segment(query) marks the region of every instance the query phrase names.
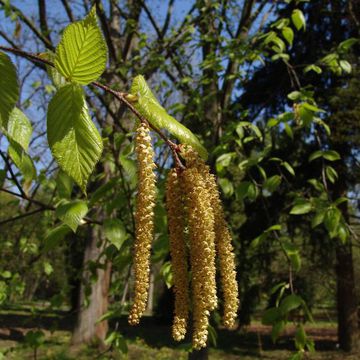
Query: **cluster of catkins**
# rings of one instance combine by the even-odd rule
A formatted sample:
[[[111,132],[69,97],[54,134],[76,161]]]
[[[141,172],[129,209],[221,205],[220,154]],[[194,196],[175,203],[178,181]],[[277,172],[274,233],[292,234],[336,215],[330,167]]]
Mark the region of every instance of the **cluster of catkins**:
[[[186,163],[186,169],[171,169],[167,178],[166,198],[171,256],[175,299],[174,319],[172,330],[173,337],[177,342],[185,338],[191,308],[193,321],[192,338],[193,348],[198,349],[206,346],[207,341],[210,312],[218,307],[216,284],[216,268],[218,264],[223,298],[223,324],[229,328],[234,326],[239,304],[234,255],[231,236],[225,220],[215,177],[210,173],[209,168],[194,150],[188,146],[182,146],[181,155]],[[153,236],[153,212],[155,201],[155,181],[152,145],[148,127],[144,124],[140,124],[137,130],[136,145],[139,178],[136,215],[136,233],[134,257],[135,281],[135,300],[129,316],[129,324],[137,324],[146,307],[149,282],[151,244]]]

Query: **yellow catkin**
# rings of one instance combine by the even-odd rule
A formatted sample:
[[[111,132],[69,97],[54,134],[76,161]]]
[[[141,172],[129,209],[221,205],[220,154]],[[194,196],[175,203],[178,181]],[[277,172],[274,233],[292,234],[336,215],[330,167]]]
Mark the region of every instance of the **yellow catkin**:
[[[207,191],[203,177],[196,168],[189,167],[183,173],[185,195],[188,211],[188,221],[190,245],[190,257],[192,277],[191,283],[193,302],[193,337],[192,341],[194,349],[199,349],[206,346],[207,340],[210,310],[216,307],[215,257],[214,248],[215,237],[214,228],[214,216],[208,191]],[[215,299],[213,295],[215,292]]]
[[[232,238],[227,224],[225,218],[216,181],[215,176],[210,173],[210,168],[205,163],[191,147],[188,146],[183,148],[184,157],[187,161],[187,165],[197,168],[202,175],[206,185],[205,186],[211,197],[211,205],[214,212],[215,224],[215,242],[219,261],[221,285],[224,301],[224,307],[223,322],[225,327],[230,328],[234,326],[237,315],[239,304],[238,284],[236,277],[236,270],[234,250],[232,244]]]
[[[184,234],[185,226],[185,213],[183,201],[182,187],[181,180],[176,170],[172,169],[168,174],[166,192],[166,198],[168,222],[170,245],[170,251],[172,266],[175,301],[174,318],[172,330],[173,339],[179,341],[185,338],[189,313],[189,296],[188,269],[185,238]]]
[[[237,315],[239,305],[238,282],[237,284],[236,274],[235,255],[233,251],[232,238],[227,224],[225,218],[216,182],[214,175],[208,173],[206,185],[211,195],[211,202],[214,210],[215,222],[215,234],[217,253],[219,260],[221,286],[223,294],[224,305],[223,323],[225,327],[230,328],[234,326]]]
[[[128,320],[131,325],[138,324],[146,308],[149,285],[150,263],[151,244],[153,239],[154,225],[153,219],[156,194],[156,180],[154,170],[155,165],[153,160],[154,156],[149,128],[144,124],[140,124],[137,130],[136,137],[136,150],[138,166],[138,188],[135,219],[136,226],[135,231],[134,260],[135,285],[134,294],[134,302],[131,309]]]

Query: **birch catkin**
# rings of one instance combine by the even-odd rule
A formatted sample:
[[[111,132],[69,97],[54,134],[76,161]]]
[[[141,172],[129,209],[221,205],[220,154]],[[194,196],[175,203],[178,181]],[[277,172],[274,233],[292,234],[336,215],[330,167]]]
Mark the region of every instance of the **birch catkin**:
[[[190,257],[192,277],[191,282],[193,301],[193,348],[198,349],[206,346],[208,330],[210,310],[214,309],[217,304],[216,293],[214,240],[215,242],[214,223],[214,215],[211,206],[209,195],[205,187],[205,183],[201,174],[196,168],[187,168],[183,173],[185,189],[185,194],[188,210],[188,220],[190,244]]]
[[[210,172],[210,168],[205,163],[191,147],[188,146],[183,148],[183,154],[188,166],[196,168],[202,174],[205,185],[210,197],[212,210],[214,214],[214,221],[215,241],[217,253],[219,259],[220,277],[221,286],[223,294],[223,308],[224,306],[223,322],[225,327],[230,328],[234,326],[239,305],[238,285],[236,275],[235,256],[233,252],[232,239],[228,226],[226,222],[215,177]]]
[[[189,296],[188,271],[187,255],[185,239],[185,212],[183,200],[183,193],[181,184],[181,180],[176,170],[172,169],[168,174],[166,192],[166,200],[168,220],[170,247],[170,252],[172,264],[175,301],[174,317],[172,331],[173,338],[177,341],[184,339],[186,334],[190,303]]]
[[[138,166],[138,188],[135,219],[135,235],[134,258],[135,285],[134,294],[134,301],[129,316],[129,322],[132,326],[138,323],[146,308],[149,286],[150,262],[151,245],[153,237],[154,225],[153,221],[156,192],[156,181],[154,171],[155,164],[153,160],[154,156],[154,151],[152,147],[150,132],[148,127],[143,123],[138,126],[136,137],[136,150]]]

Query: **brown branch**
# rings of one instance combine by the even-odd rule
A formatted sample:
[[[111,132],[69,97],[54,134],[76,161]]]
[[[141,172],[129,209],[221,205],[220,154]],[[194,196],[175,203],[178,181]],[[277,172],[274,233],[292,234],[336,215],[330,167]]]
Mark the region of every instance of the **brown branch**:
[[[174,0],[169,0],[169,2],[166,17],[164,22],[163,27],[161,31],[162,37],[164,37],[168,29],[170,22],[173,8]]]
[[[53,46],[47,37],[46,37],[37,29],[35,25],[20,9],[15,6],[10,4],[9,6],[12,12],[13,12],[18,16],[20,20],[24,22],[37,37],[40,41],[41,40],[46,47],[51,50],[55,50]],[[5,1],[1,0],[0,1],[0,5],[5,5]]]
[[[48,39],[50,43],[52,43],[50,35],[50,33],[47,22],[46,5],[46,0],[38,0],[39,15],[40,27],[42,34]]]
[[[19,220],[29,216],[31,216],[35,214],[47,210],[43,208],[38,208],[38,209],[31,211],[25,213],[14,217],[3,220],[0,221],[0,225],[3,225],[7,223]]]
[[[113,43],[112,40],[109,27],[109,23],[108,19],[107,19],[101,3],[101,0],[96,0],[95,2],[97,6],[97,13],[99,17],[101,23],[105,38],[109,51],[111,60],[112,60],[115,64],[117,60],[117,56],[115,48]]]
[[[4,188],[0,188],[0,191],[4,192],[27,201],[35,204],[39,206],[43,211],[47,210],[54,211],[56,210],[56,207],[44,203],[35,199],[29,197],[24,193],[25,194],[20,193],[20,194]],[[83,220],[88,224],[92,224],[101,225],[104,223],[101,221],[96,220],[88,217],[84,217]]]
[[[11,164],[7,156],[0,150],[0,155],[1,157],[4,161],[6,165],[6,167],[9,171],[11,176],[11,178],[14,182],[16,186],[20,192],[22,196],[26,196],[26,194],[23,189],[18,180],[15,174],[12,169]]]
[[[156,127],[147,121],[131,103],[128,99],[130,94],[123,92],[116,91],[106,85],[102,84],[98,82],[93,82],[88,85],[90,85],[99,88],[112,95],[126,106],[141,122],[146,124],[160,136],[170,148],[174,158],[177,167],[184,168],[184,166],[181,161],[178,155],[179,150],[178,146],[174,143],[164,134]],[[29,59],[35,62],[39,62],[54,67],[53,63],[37,55],[29,53],[19,49],[16,49],[3,46],[0,45],[0,50],[6,51]]]
[[[75,21],[75,19],[73,15],[72,11],[67,0],[61,0],[62,3],[65,10],[70,21],[73,22]]]

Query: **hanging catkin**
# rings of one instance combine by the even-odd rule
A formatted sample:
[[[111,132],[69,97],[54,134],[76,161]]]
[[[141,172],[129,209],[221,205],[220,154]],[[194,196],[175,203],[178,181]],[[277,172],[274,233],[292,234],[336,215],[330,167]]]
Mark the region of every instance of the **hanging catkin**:
[[[168,223],[170,246],[170,251],[173,275],[175,302],[174,317],[172,331],[173,337],[177,342],[185,338],[189,313],[189,293],[188,274],[187,253],[184,233],[185,229],[185,213],[181,180],[176,170],[172,169],[168,174],[166,192],[166,199]]]
[[[236,278],[235,256],[233,252],[232,239],[228,226],[226,222],[215,177],[210,172],[210,168],[205,163],[191,147],[188,146],[183,148],[183,153],[188,166],[197,168],[202,175],[211,200],[211,204],[214,214],[214,221],[215,241],[217,253],[219,260],[221,286],[223,294],[224,306],[223,322],[225,327],[229,328],[233,327],[236,319],[239,305],[238,284]]]
[[[135,226],[134,265],[135,278],[134,301],[129,316],[129,323],[133,325],[138,324],[140,319],[146,308],[149,286],[150,264],[151,243],[153,238],[154,226],[153,220],[156,192],[155,175],[153,170],[155,166],[153,159],[154,157],[154,151],[152,147],[150,132],[148,126],[142,123],[137,129],[136,138],[136,150],[138,166],[138,188],[135,219]]]
[[[215,308],[217,304],[216,293],[214,240],[215,242],[214,223],[214,215],[212,209],[209,195],[205,187],[205,183],[203,177],[196,168],[187,168],[183,173],[185,189],[185,194],[188,211],[188,221],[190,245],[190,257],[192,277],[191,282],[193,305],[193,348],[198,349],[206,346],[208,330],[210,310]]]

